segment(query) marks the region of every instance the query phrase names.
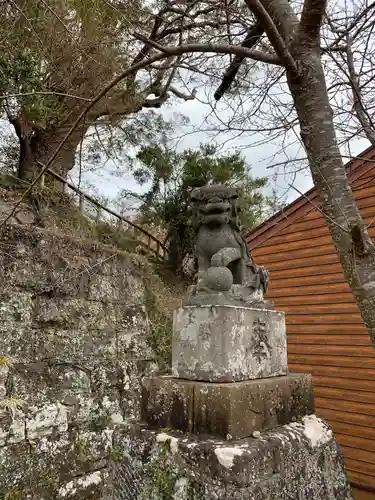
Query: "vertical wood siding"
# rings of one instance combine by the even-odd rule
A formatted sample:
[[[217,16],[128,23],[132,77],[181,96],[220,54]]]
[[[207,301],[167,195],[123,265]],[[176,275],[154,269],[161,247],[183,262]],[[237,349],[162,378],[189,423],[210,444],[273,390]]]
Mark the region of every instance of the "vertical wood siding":
[[[307,201],[288,217],[283,217],[282,224],[277,224],[257,236],[256,231],[249,237],[249,246],[256,263],[264,266],[270,271],[270,287],[268,295],[275,303],[277,309],[285,311],[287,322],[288,352],[289,370],[295,372],[308,372],[313,375],[316,410],[317,415],[329,421],[343,450],[347,470],[353,483],[375,487],[375,352],[349,287],[345,280],[324,217]],[[365,165],[364,174],[353,182],[352,187],[359,207],[368,225],[371,236],[375,242],[375,163]]]

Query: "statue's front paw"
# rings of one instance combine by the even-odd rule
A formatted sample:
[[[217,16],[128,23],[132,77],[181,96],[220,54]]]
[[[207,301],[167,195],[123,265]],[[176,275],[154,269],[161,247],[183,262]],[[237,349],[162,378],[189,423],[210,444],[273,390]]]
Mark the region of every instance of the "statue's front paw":
[[[258,273],[260,277],[260,282],[263,286],[265,291],[267,290],[268,286],[269,278],[269,274],[266,268],[259,266],[257,270]]]
[[[224,264],[224,262],[223,255],[219,254],[215,254],[211,259],[211,267],[225,267]]]

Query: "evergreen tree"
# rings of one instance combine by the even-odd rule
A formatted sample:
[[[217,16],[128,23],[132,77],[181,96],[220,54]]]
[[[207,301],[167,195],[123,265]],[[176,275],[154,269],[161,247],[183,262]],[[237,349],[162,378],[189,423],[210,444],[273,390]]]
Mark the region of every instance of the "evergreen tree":
[[[253,177],[244,157],[237,151],[220,155],[218,145],[201,144],[199,149],[195,150],[190,149],[180,152],[156,145],[144,148],[136,155],[141,165],[132,172],[139,185],[145,185],[148,181],[151,185],[145,194],[137,197],[141,199],[140,212],[142,223],[163,228],[169,248],[169,261],[175,271],[181,272],[184,264],[188,258],[192,256],[194,245],[194,236],[193,231],[189,224],[189,196],[191,189],[211,183],[223,183],[237,188],[240,195],[239,202],[242,209],[242,223],[247,230],[253,227],[262,219],[266,206],[266,197],[258,190],[266,185],[268,179]],[[126,196],[134,193],[122,193]]]

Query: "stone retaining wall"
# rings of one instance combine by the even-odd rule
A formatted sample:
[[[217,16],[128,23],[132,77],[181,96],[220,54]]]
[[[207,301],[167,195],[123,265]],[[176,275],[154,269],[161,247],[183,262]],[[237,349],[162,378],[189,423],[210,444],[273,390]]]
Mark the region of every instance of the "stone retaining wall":
[[[141,377],[153,369],[153,355],[147,341],[149,328],[146,310],[145,280],[147,264],[137,257],[35,228],[13,225],[5,228],[2,235],[0,251],[0,499],[12,500],[29,499],[35,500],[100,498],[107,473],[107,459],[117,460],[121,454],[113,443],[113,432],[126,418],[138,418]]]

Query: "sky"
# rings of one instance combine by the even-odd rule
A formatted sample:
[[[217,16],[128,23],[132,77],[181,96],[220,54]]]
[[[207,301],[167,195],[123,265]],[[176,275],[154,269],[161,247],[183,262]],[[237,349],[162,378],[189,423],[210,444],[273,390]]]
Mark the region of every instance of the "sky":
[[[178,149],[198,148],[200,143],[215,142],[223,145],[224,150],[239,148],[242,152],[251,168],[253,176],[266,177],[270,180],[264,191],[269,195],[274,188],[277,192],[279,197],[285,202],[290,202],[312,187],[312,180],[307,170],[291,173],[293,166],[286,172],[283,166],[269,168],[271,163],[276,164],[284,161],[288,158],[306,156],[297,140],[298,136],[294,133],[289,134],[283,151],[280,143],[266,142],[261,135],[244,133],[239,137],[234,138],[234,133],[226,131],[214,136],[205,131],[206,126],[205,119],[210,114],[212,119],[211,108],[207,101],[205,84],[199,85],[196,99],[187,101],[173,99],[173,105],[164,106],[160,111],[166,119],[173,119],[173,113],[180,113],[189,119],[188,125],[176,131]],[[116,169],[115,164],[109,160],[100,172],[87,172],[83,174],[84,186],[89,194],[93,194],[113,201],[123,189],[134,190],[140,190],[130,173],[125,171],[121,178],[112,174]],[[259,64],[255,66],[249,66],[249,71],[244,73],[247,82],[251,82],[251,89],[263,91],[262,80],[262,73],[269,74]],[[368,147],[367,140],[360,139],[351,142],[351,154],[355,156]],[[349,6],[343,0],[331,3],[342,17],[341,10],[345,7],[352,11],[351,5],[357,9],[357,3],[349,2]],[[181,75],[181,84],[199,80],[199,70],[194,78],[187,75]],[[248,111],[252,104],[258,105],[253,93],[249,93],[247,103],[243,106],[249,105]],[[280,92],[277,97],[280,102],[284,100],[290,102],[289,92]],[[78,166],[70,176],[74,183],[78,181]],[[210,79],[219,66],[215,65],[209,71]],[[225,109],[221,100],[218,107],[225,116]],[[12,130],[6,123],[4,129],[6,135]],[[242,72],[238,72],[236,79],[238,84]],[[0,122],[0,142],[3,130]],[[212,87],[209,92],[209,99],[212,99]],[[186,90],[186,86],[182,86],[179,90]],[[221,80],[222,70],[217,78]],[[268,108],[266,114],[273,110]],[[253,115],[248,112],[250,117],[249,122]],[[271,114],[271,119],[276,115]],[[223,69],[226,63],[222,64]],[[143,189],[147,189],[147,184]]]
[[[234,134],[229,131],[212,134],[205,131],[207,127],[206,117],[211,113],[211,124],[212,122],[212,109],[207,102],[206,90],[199,90],[196,99],[187,101],[174,99],[173,103],[161,108],[160,112],[168,120],[172,120],[176,113],[180,113],[189,119],[189,124],[175,131],[177,149],[198,148],[200,143],[215,142],[223,146],[223,150],[239,148],[245,157],[253,175],[257,177],[268,177],[269,181],[268,186],[262,190],[267,194],[271,194],[272,188],[276,190],[280,199],[287,203],[291,202],[313,186],[312,180],[307,169],[294,174],[288,173],[283,165],[276,168],[266,168],[272,165],[285,161],[287,157],[280,144],[271,142],[265,143],[264,138],[259,135],[243,133],[241,137],[234,138]],[[108,161],[104,169],[96,172],[84,172],[82,188],[88,193],[106,199],[110,207],[116,208],[113,201],[123,189],[141,192],[148,188],[147,183],[142,190],[125,167],[122,178],[112,175],[116,169],[112,162]],[[294,158],[304,156],[304,152],[292,136],[287,147],[288,158]],[[350,147],[352,156],[358,155],[370,145],[365,139],[358,139],[351,142]],[[13,133],[12,128],[3,120],[0,124],[0,133]],[[77,185],[78,179],[78,166],[70,175],[70,180]],[[125,213],[130,214],[135,212],[131,210]]]
[[[271,194],[272,189],[276,189],[279,197],[288,203],[299,197],[301,192],[305,192],[314,186],[308,169],[294,174],[287,173],[282,165],[275,168],[266,168],[270,165],[285,161],[286,157],[284,152],[280,151],[280,143],[265,143],[254,145],[260,140],[261,136],[245,134],[238,138],[233,138],[233,134],[229,131],[215,134],[215,142],[223,145],[224,150],[240,148],[245,157],[253,175],[259,177],[269,177],[269,185],[263,190],[267,194]],[[166,119],[173,119],[174,113],[180,113],[189,118],[189,123],[186,127],[180,128],[176,131],[177,140],[176,145],[177,149],[182,150],[188,148],[198,148],[200,143],[207,143],[213,140],[212,133],[205,132],[205,118],[210,113],[211,108],[203,91],[198,91],[197,98],[192,101],[174,101],[173,105],[166,106],[160,111]],[[111,162],[107,162],[105,171],[101,173],[85,173],[83,179],[86,185],[93,185],[95,194],[112,199],[123,189],[135,190],[139,192],[140,188],[129,173],[120,178],[111,176],[112,169]],[[351,154],[355,156],[359,154],[370,145],[365,139],[351,141]],[[305,156],[301,146],[296,145],[292,137],[288,152],[288,157],[298,157]],[[77,180],[77,171],[72,174],[72,180]]]

